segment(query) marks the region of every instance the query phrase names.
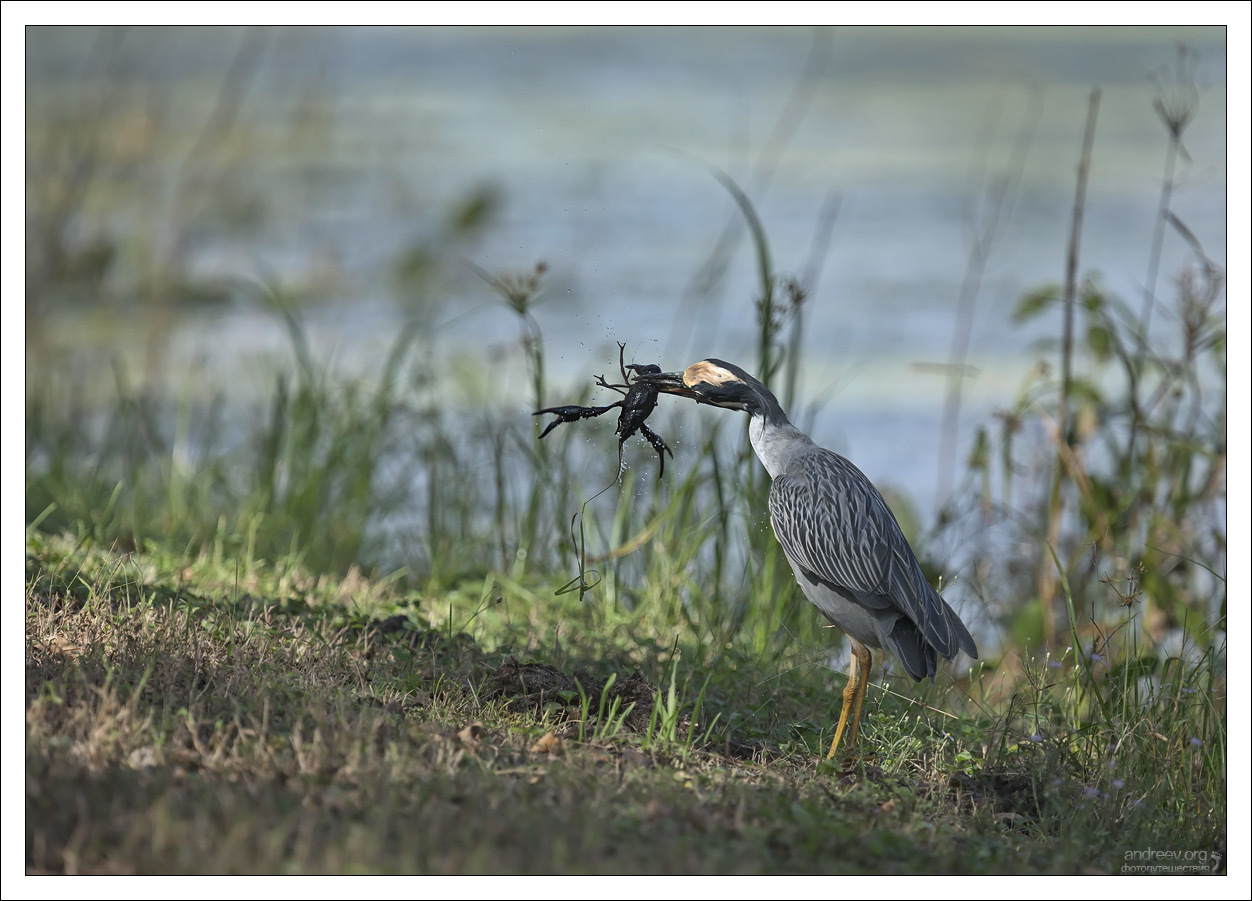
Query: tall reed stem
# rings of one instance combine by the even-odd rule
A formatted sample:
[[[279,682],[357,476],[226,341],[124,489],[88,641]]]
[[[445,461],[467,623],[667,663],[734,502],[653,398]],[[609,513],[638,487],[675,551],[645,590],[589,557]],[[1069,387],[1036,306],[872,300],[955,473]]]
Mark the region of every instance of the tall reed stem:
[[[1067,435],[1069,402],[1072,374],[1073,315],[1077,286],[1078,263],[1088,175],[1101,93],[1098,87],[1091,91],[1078,171],[1067,254],[1063,307],[1061,385],[1056,418],[1056,433],[1054,439],[1057,447],[1049,503],[1047,526],[1047,542],[1049,547],[1057,549],[1063,512],[1062,487],[1069,447]],[[1059,638],[1056,622],[1055,600],[1056,588],[1056,567],[1050,562],[1042,559],[1038,571],[1039,598],[1043,611],[1045,639],[1049,643]]]

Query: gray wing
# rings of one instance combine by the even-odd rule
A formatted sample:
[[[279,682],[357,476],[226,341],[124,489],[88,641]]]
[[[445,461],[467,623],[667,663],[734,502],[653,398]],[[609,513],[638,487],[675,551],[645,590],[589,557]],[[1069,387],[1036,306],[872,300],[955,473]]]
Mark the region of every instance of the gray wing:
[[[928,583],[913,552],[881,494],[853,463],[829,450],[817,447],[794,460],[772,483],[769,504],[774,531],[790,560],[803,569],[808,577],[820,581],[845,598],[871,610],[898,613],[913,624],[924,641],[945,658],[952,659],[959,648],[977,657],[973,640],[957,616]]]

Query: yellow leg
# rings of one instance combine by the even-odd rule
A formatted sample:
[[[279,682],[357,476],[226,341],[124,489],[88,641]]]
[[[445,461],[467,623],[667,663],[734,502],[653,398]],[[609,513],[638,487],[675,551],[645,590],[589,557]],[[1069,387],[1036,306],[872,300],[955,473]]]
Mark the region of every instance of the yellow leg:
[[[851,718],[851,730],[848,737],[848,746],[854,745],[856,741],[863,702],[867,688],[872,659],[870,650],[859,643],[851,640],[853,654],[850,664],[848,682],[842,694],[842,704],[840,718],[827,760],[835,757],[849,720]]]
[[[857,738],[863,703],[867,692],[869,676],[872,668],[872,654],[868,648],[853,641],[854,659],[858,660],[858,690],[855,700],[855,705],[852,716],[851,731],[849,738],[849,745],[855,744]]]
[[[849,716],[855,706],[855,699],[858,692],[857,683],[857,658],[854,645],[854,653],[851,659],[848,676],[848,680],[842,695],[842,703],[840,716],[835,735],[827,759],[831,759],[835,757],[846,727]],[[853,734],[855,736],[855,725]]]

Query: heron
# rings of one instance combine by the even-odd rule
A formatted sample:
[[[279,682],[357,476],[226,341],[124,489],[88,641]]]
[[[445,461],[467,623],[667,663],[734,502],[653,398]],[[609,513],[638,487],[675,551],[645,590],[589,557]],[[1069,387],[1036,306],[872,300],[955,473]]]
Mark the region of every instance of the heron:
[[[666,393],[686,397],[705,404],[748,413],[750,444],[772,480],[768,503],[771,525],[803,593],[825,618],[848,637],[852,653],[839,719],[827,759],[835,757],[847,729],[846,749],[855,745],[872,662],[871,649],[892,652],[915,681],[935,676],[939,655],[951,662],[960,650],[977,659],[976,643],[956,612],[931,586],[887,502],[865,474],[847,458],[820,446],[791,423],[775,396],[763,383],[738,366],[713,357],[696,362],[680,372],[641,373],[638,378]]]

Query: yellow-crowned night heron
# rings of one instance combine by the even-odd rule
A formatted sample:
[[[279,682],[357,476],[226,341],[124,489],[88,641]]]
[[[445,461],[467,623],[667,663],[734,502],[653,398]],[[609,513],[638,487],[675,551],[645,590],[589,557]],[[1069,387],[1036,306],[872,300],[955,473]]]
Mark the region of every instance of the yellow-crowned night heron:
[[[763,384],[736,365],[710,358],[691,365],[685,371],[638,376],[662,391],[750,414],[750,444],[773,480],[768,503],[773,528],[803,592],[825,617],[848,636],[853,653],[839,720],[828,757],[835,757],[850,717],[849,747],[855,743],[872,660],[870,648],[893,651],[914,681],[936,674],[937,655],[952,660],[960,650],[975,658],[978,654],[973,638],[954,610],[932,589],[887,503],[867,477],[849,460],[816,444],[790,422],[774,395]]]

